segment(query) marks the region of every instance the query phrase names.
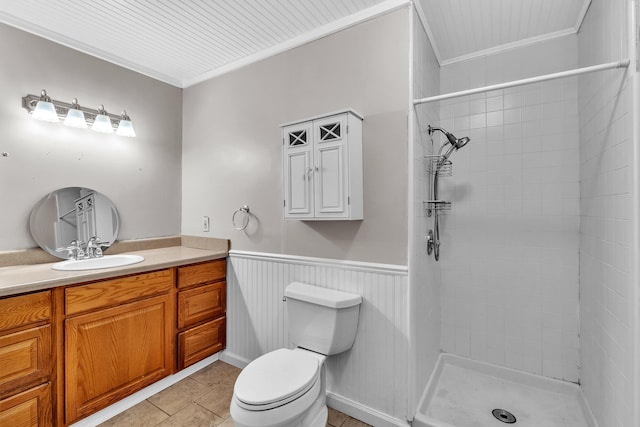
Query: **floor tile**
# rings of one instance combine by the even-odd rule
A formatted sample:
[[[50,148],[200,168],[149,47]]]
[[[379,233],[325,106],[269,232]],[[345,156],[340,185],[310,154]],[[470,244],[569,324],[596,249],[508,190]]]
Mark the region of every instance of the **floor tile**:
[[[124,412],[104,423],[99,427],[234,427],[229,411],[235,381],[241,370],[219,360]],[[328,422],[327,426],[334,427],[364,427],[369,426],[329,407]]]
[[[100,427],[155,427],[164,420],[168,419],[169,415],[159,409],[147,401],[143,401],[122,413],[101,424]]]
[[[226,418],[230,416],[229,409],[233,394],[233,386],[223,384],[213,387],[206,387],[211,391],[199,397],[196,402],[205,408],[213,412],[222,418]]]
[[[233,419],[229,418],[222,423],[217,427],[234,427]]]
[[[148,401],[169,415],[173,415],[179,411],[203,396],[211,392],[211,389],[205,385],[190,378],[185,379],[160,392],[148,399]]]
[[[191,375],[190,377],[195,380],[210,387],[223,384],[233,386],[235,383],[237,377],[242,370],[221,361],[216,361],[210,365]]]
[[[334,427],[341,427],[345,420],[349,418],[348,416],[332,408],[328,408],[328,425]]]
[[[216,415],[210,411],[195,403],[192,403],[187,406],[158,425],[158,427],[213,427],[218,425],[225,421],[224,419]]]
[[[370,425],[350,417],[347,417],[347,418],[341,427],[371,427]]]

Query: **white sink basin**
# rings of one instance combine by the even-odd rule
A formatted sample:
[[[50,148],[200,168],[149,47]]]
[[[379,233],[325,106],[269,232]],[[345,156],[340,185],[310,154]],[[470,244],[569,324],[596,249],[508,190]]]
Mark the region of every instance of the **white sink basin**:
[[[136,255],[119,254],[117,255],[107,255],[102,257],[78,260],[67,260],[53,264],[51,268],[54,270],[65,271],[69,271],[90,270],[126,266],[144,261],[144,257]]]

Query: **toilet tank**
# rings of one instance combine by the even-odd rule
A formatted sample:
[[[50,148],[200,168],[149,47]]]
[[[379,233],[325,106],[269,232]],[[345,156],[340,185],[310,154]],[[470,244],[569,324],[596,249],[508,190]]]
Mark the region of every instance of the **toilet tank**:
[[[328,355],[338,354],[351,348],[355,339],[358,324],[359,308],[363,298],[358,295],[297,282],[293,282],[286,287],[285,294],[287,304],[289,329],[292,341],[297,346],[323,354]]]

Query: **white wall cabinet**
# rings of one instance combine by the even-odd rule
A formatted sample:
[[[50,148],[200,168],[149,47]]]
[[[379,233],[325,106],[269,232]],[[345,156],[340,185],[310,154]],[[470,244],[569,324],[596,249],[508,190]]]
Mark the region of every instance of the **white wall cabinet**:
[[[351,110],[345,110],[327,115],[294,122],[282,125],[283,137],[283,158],[284,218],[304,220],[363,220],[362,121],[362,116]]]

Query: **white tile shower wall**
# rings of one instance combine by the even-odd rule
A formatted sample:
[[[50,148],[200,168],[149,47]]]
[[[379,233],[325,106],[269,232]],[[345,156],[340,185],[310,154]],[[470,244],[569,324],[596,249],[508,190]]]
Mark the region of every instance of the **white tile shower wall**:
[[[408,347],[407,324],[407,266],[382,266],[375,264],[237,251],[231,251],[227,277],[227,352],[233,357],[250,361],[270,351],[284,347],[293,348],[288,335],[286,304],[283,300],[284,290],[290,282],[297,281],[358,294],[363,296],[356,339],[352,350],[330,357],[326,362],[328,386],[330,392],[400,420],[406,420],[407,402],[407,355]]]
[[[410,238],[411,249],[409,262],[410,272],[410,304],[412,328],[412,363],[414,363],[414,385],[410,413],[418,402],[434,367],[441,350],[440,337],[440,273],[439,264],[426,254],[425,236],[432,223],[432,219],[428,219],[422,203],[428,196],[428,181],[425,168],[424,156],[431,153],[431,145],[426,131],[429,124],[439,122],[439,106],[437,102],[415,106],[413,119],[414,129],[414,140],[410,147],[413,152],[413,225],[413,234]],[[440,93],[440,73],[439,66],[432,47],[417,13],[413,14],[413,98],[421,98]]]
[[[581,198],[581,230],[580,257],[581,385],[596,419],[601,426],[618,427],[633,426],[633,406],[638,404],[633,392],[633,282],[631,274],[631,221],[632,167],[632,134],[633,117],[629,71],[614,70],[582,76],[579,83]],[[593,0],[578,36],[580,66],[585,66],[627,58],[627,33],[630,1]]]
[[[440,125],[458,137],[469,136],[472,142],[450,156],[453,163],[453,177],[441,179],[441,198],[452,200],[452,211],[447,211],[441,224],[442,312],[442,348],[446,352],[550,377],[575,381],[579,379],[578,301],[579,179],[577,81],[573,78],[513,88],[444,101],[440,111]],[[577,37],[567,36],[553,41],[473,60],[441,67],[441,91],[444,93],[577,68]],[[438,135],[436,140],[439,145],[443,138]]]

